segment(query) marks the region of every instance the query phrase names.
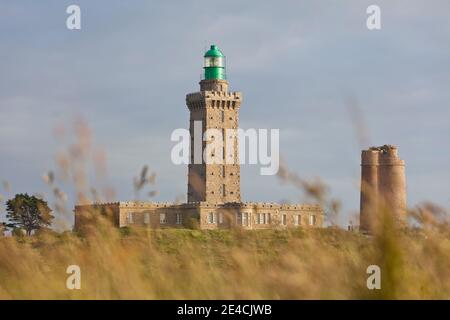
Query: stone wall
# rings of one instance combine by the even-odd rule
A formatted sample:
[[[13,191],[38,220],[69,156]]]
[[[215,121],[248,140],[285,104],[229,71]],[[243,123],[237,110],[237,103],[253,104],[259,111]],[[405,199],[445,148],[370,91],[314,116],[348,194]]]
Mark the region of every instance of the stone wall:
[[[74,211],[74,230],[80,230],[85,226],[98,223],[97,217],[104,217],[108,219],[113,225],[118,226],[120,225],[120,202],[115,202],[113,203],[92,204],[82,205],[76,205]]]
[[[242,203],[212,204],[203,202],[179,204],[146,202],[130,202],[120,202],[112,204],[98,204],[90,206],[77,206],[75,212],[75,229],[94,220],[83,219],[87,213],[95,214],[111,211],[114,223],[117,227],[136,226],[156,228],[173,227],[190,227],[193,220],[197,221],[197,225],[202,229],[226,229],[230,228],[259,229],[303,227],[322,227],[324,219],[323,211],[320,206],[295,204],[289,205],[283,205],[271,203]]]
[[[166,227],[185,227],[190,218],[198,219],[198,209],[195,205],[183,204],[160,203],[150,202],[122,202],[120,208],[120,227],[129,226],[148,226],[153,228]]]
[[[186,103],[190,111],[191,155],[190,157],[191,163],[188,168],[188,202],[202,202],[215,203],[240,202],[241,198],[240,191],[240,181],[239,148],[237,135],[229,134],[226,129],[238,130],[238,113],[242,99],[242,94],[239,92],[228,92],[228,82],[225,80],[204,80],[200,82],[201,91],[186,95]],[[218,151],[214,156],[220,158],[221,163],[207,164],[202,160],[202,164],[198,164],[194,163],[194,154],[195,150],[194,137],[194,125],[195,121],[201,121],[202,125],[202,136],[207,129],[215,129],[220,130],[223,143],[223,150]],[[233,162],[224,158],[228,150],[232,150]],[[202,141],[202,156],[207,145],[207,142]]]
[[[320,206],[312,205],[283,205],[271,203],[241,203],[237,204],[228,204],[220,206],[205,205],[200,208],[200,225],[202,229],[232,228],[237,227],[245,229],[262,229],[281,228],[304,227],[322,227],[324,220],[324,213]]]

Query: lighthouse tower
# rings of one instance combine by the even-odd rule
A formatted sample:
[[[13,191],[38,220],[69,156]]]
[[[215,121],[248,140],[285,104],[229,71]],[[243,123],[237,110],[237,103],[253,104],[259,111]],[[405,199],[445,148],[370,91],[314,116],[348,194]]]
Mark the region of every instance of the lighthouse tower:
[[[204,55],[204,69],[199,91],[186,95],[186,103],[190,113],[190,161],[188,169],[187,203],[167,203],[132,201],[99,204],[81,205],[75,207],[75,229],[79,229],[93,221],[91,213],[108,212],[117,227],[132,226],[140,226],[156,228],[175,228],[197,226],[201,229],[216,229],[229,228],[260,229],[306,227],[323,227],[324,213],[322,207],[318,204],[297,203],[281,204],[270,202],[242,202],[240,190],[240,169],[238,137],[238,117],[242,99],[242,92],[229,92],[226,74],[225,56],[216,45],[212,45]],[[397,179],[401,172],[400,168],[394,172],[397,176],[390,178],[386,185],[392,185],[389,181],[402,182]],[[396,164],[393,155],[385,158],[386,165]],[[391,202],[398,199],[388,195]],[[393,172],[389,171],[383,175],[389,175]]]
[[[240,169],[238,155],[238,141],[237,136],[230,133],[238,129],[238,114],[243,95],[239,92],[229,92],[226,76],[225,56],[216,45],[211,45],[210,49],[204,54],[204,69],[203,78],[200,82],[200,91],[188,94],[186,98],[186,103],[190,113],[190,133],[191,137],[190,162],[188,169],[188,190],[187,195],[188,203],[197,202],[207,202],[212,204],[231,203],[241,203],[240,186]],[[209,143],[211,143],[216,139],[220,139],[222,143],[222,150],[214,150],[210,155],[212,161],[205,161],[204,155]],[[208,129],[215,129],[207,132],[216,132],[212,135],[205,134]]]

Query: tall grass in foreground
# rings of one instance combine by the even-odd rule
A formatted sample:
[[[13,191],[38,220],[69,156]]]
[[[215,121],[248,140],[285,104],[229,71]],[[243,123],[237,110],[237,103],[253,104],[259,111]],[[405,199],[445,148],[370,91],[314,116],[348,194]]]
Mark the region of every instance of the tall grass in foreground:
[[[334,228],[253,231],[233,230],[206,231],[181,229],[165,229],[158,230],[136,229],[119,230],[110,226],[107,222],[99,222],[96,229],[92,229],[82,236],[67,232],[62,234],[42,233],[32,237],[19,238],[15,237],[0,238],[0,299],[243,299],[368,299],[375,298],[450,299],[450,234],[448,226],[438,225],[418,231],[402,231],[386,228],[384,233],[371,237]],[[373,264],[381,266],[382,290],[368,290],[366,286],[366,268]],[[81,290],[67,290],[66,285],[66,267],[74,264],[81,266]]]

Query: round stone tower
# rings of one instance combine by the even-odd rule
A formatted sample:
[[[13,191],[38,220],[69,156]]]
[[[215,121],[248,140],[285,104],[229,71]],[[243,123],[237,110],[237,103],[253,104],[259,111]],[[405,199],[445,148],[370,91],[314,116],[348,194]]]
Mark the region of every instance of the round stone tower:
[[[407,210],[405,168],[405,162],[398,157],[398,150],[396,146],[389,145],[385,145],[380,147],[374,147],[362,151],[361,158],[361,187],[360,210],[360,230],[363,232],[372,233],[377,219],[383,211],[387,212],[393,216],[398,225],[404,225],[406,221]]]

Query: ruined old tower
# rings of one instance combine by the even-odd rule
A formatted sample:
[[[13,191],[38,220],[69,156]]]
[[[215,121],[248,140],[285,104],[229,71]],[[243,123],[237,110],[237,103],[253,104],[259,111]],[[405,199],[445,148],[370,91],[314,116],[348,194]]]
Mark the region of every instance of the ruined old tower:
[[[211,45],[210,49],[204,54],[204,73],[203,78],[200,82],[200,91],[186,95],[186,103],[190,112],[190,128],[191,142],[190,163],[188,169],[188,191],[187,196],[188,202],[229,203],[241,203],[240,188],[240,169],[238,157],[238,140],[236,135],[232,134],[230,129],[238,130],[238,113],[243,95],[239,92],[229,92],[226,77],[225,57],[216,45]],[[208,143],[215,139],[221,139],[223,146],[220,150],[206,150]],[[203,156],[208,151],[212,161],[206,162]],[[207,129],[210,133],[203,142],[203,139]]]
[[[384,212],[392,215],[397,223],[401,225],[405,223],[407,210],[406,195],[405,162],[399,158],[397,146],[385,145],[380,147],[372,147],[367,150],[363,150],[361,156],[361,187],[360,210],[360,230],[369,233],[373,232],[379,217]]]

